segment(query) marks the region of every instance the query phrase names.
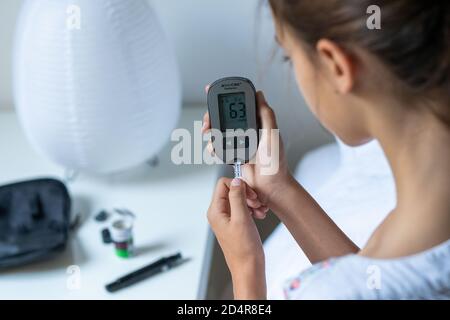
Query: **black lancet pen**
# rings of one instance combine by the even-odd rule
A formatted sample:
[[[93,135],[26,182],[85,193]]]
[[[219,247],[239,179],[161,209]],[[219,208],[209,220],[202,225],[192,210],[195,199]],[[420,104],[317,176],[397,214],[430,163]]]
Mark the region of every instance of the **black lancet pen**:
[[[105,286],[108,292],[114,292],[132,285],[143,280],[155,275],[163,272],[181,264],[188,259],[182,259],[181,253],[177,253],[177,254],[170,256],[162,258],[154,262],[149,265],[128,274]]]

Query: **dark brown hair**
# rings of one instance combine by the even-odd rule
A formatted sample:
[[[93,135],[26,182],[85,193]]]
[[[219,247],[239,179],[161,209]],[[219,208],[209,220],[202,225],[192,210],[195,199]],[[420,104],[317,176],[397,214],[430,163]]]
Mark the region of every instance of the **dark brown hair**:
[[[362,48],[374,55],[412,92],[426,96],[432,92],[440,92],[439,98],[443,97],[448,104],[450,93],[450,0],[430,0],[426,1],[418,0],[269,0],[272,10],[277,21],[289,27],[301,41],[314,48],[318,40],[324,38],[334,41],[347,50],[355,47]],[[366,24],[369,15],[366,11],[370,5],[377,5],[381,10],[381,29],[370,30]],[[432,111],[438,114],[441,119],[450,125],[450,105]]]

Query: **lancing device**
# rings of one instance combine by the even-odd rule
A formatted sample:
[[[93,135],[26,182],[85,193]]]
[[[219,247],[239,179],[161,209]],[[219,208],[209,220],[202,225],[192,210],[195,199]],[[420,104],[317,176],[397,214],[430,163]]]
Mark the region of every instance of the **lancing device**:
[[[234,165],[234,170],[235,178],[241,178],[241,165],[250,161],[256,153],[258,142],[258,129],[256,113],[256,93],[255,88],[250,80],[242,77],[227,77],[218,80],[211,84],[208,90],[207,97],[208,110],[212,129],[215,129],[222,134],[219,138],[212,132],[211,138],[215,154],[225,163]]]
[[[122,277],[111,283],[106,285],[106,290],[111,293],[127,287],[146,279],[154,275],[161,273],[181,264],[187,260],[182,258],[181,252],[176,254],[168,257],[162,258],[151,264],[128,274]]]

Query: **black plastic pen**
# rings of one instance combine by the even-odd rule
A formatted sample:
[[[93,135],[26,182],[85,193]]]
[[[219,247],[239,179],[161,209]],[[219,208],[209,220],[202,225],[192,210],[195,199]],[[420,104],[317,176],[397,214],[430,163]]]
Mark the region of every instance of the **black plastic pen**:
[[[106,290],[109,292],[114,292],[126,287],[130,286],[136,283],[148,278],[152,276],[163,272],[170,269],[175,266],[179,265],[182,258],[181,252],[171,256],[161,258],[154,262],[149,265],[128,274],[122,277],[111,283],[106,285]]]

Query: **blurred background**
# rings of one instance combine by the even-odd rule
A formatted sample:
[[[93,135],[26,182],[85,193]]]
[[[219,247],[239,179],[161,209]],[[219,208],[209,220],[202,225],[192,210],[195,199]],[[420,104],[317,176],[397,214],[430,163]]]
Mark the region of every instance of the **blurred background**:
[[[221,77],[236,75],[250,78],[259,90],[263,90],[268,101],[276,111],[279,123],[286,147],[290,166],[293,168],[305,152],[332,139],[310,114],[296,87],[295,79],[287,63],[282,63],[282,55],[274,40],[274,31],[268,4],[262,0],[217,0],[213,1],[201,0],[178,1],[174,0],[148,0],[155,10],[176,53],[182,80],[183,107],[206,105],[205,85]],[[16,19],[23,0],[1,0],[0,5],[0,108],[13,108],[12,77],[12,49]]]

